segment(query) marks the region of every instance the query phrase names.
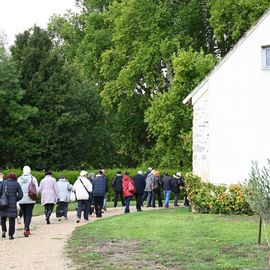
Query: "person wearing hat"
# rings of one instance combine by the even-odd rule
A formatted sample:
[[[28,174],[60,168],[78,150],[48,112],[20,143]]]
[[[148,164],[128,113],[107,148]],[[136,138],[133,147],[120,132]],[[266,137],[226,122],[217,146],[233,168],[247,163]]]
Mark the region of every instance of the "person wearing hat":
[[[112,186],[114,190],[114,207],[117,207],[118,198],[120,195],[121,202],[123,207],[124,205],[125,207],[125,202],[123,196],[123,192],[122,183],[123,175],[122,177],[121,171],[118,171],[112,181]]]
[[[180,191],[180,186],[183,186],[183,180],[180,172],[178,172],[174,174],[172,179],[173,179],[172,181],[173,185],[172,190],[174,193],[174,206],[179,206],[178,203]]]
[[[79,223],[81,219],[81,214],[83,210],[84,220],[88,221],[89,216],[90,204],[89,197],[90,199],[90,194],[92,191],[92,186],[91,182],[87,179],[87,171],[83,170],[80,173],[80,175],[75,182],[73,186],[73,191],[75,192],[78,204],[77,211],[77,221],[75,222]]]
[[[30,183],[33,182],[36,188],[36,189],[38,193],[38,184],[37,180],[31,173],[31,168],[28,166],[24,166],[23,169],[23,174],[18,178],[18,182],[22,189],[23,193],[23,198],[18,202],[20,209],[21,214],[23,215],[24,223],[24,236],[27,237],[30,235],[30,224],[31,222],[33,209],[36,202],[36,201],[30,198],[28,194],[29,186]],[[20,214],[18,218],[19,220],[20,216]]]
[[[7,188],[8,198],[8,204],[7,208],[1,209],[0,212],[1,219],[2,233],[2,238],[6,238],[7,228],[6,223],[8,217],[9,219],[9,227],[8,231],[9,239],[12,240],[14,239],[15,227],[15,220],[17,216],[17,201],[21,200],[23,196],[23,194],[22,190],[20,186],[17,182],[17,177],[15,173],[9,173],[7,176],[6,180],[4,180],[0,185],[0,190],[2,195],[2,193],[3,189]]]
[[[55,178],[52,177],[52,172],[48,171],[45,173],[45,177],[41,180],[40,185],[41,202],[44,207],[45,219],[47,224],[50,224],[50,217],[53,211],[54,207],[54,206],[57,202],[59,198],[59,191],[57,183]]]

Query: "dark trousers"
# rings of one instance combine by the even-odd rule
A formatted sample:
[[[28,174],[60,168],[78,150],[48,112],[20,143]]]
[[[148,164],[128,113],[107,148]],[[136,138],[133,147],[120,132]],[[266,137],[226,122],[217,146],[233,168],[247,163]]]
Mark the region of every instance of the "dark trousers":
[[[163,206],[162,200],[161,193],[160,189],[154,189],[152,192],[152,206],[155,207],[156,207],[155,204],[156,196],[158,200],[158,202],[159,207],[161,207]]]
[[[32,218],[32,214],[34,206],[34,203],[30,203],[32,204],[20,204],[20,206],[22,213],[24,221],[24,229],[28,231],[29,231],[30,227],[31,220]]]
[[[93,201],[93,197],[92,193],[89,193],[89,214],[92,215],[93,211],[92,207]]]
[[[135,194],[136,204],[136,208],[139,212],[141,210],[142,202],[142,194]]]
[[[123,192],[121,191],[115,191],[114,194],[114,207],[118,206],[117,205],[119,195],[121,200],[122,206],[125,206],[125,202],[123,196]]]
[[[50,217],[52,213],[54,208],[54,204],[53,203],[49,203],[44,205],[44,209],[46,221],[49,221],[50,219]]]
[[[67,218],[68,206],[68,202],[61,201],[57,203],[57,207],[56,214],[57,212],[57,217],[62,217],[63,215],[66,219]]]
[[[8,234],[9,236],[13,236],[15,232],[15,217],[9,217],[9,227]],[[6,225],[7,217],[1,217],[2,232],[7,232],[7,227]]]
[[[179,192],[175,192],[174,199],[174,206],[177,206],[178,204],[179,196]]]
[[[95,207],[96,217],[102,217],[102,211],[104,196],[93,196],[93,199]]]
[[[89,210],[90,206],[89,205],[89,199],[85,200],[78,200],[77,216],[78,219],[81,219],[81,214],[83,210],[84,219],[87,220],[88,220]]]

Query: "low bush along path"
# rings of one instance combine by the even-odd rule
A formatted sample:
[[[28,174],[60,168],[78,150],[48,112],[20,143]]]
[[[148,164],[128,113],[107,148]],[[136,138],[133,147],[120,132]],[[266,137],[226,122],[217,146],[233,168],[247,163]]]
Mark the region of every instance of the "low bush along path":
[[[73,270],[77,269],[73,265],[71,260],[66,257],[65,250],[66,242],[73,231],[76,227],[87,224],[82,218],[81,223],[76,223],[76,211],[68,212],[68,221],[63,220],[59,222],[54,213],[51,215],[51,225],[46,225],[44,215],[33,217],[31,225],[31,234],[28,238],[23,236],[23,220],[21,224],[16,224],[16,231],[14,240],[0,238],[0,263],[1,269],[7,269],[30,270],[34,269],[43,270],[53,269],[62,270]],[[123,214],[124,208],[110,208],[104,213],[102,218],[109,217],[115,215]],[[95,216],[91,216],[88,222],[96,220]],[[144,208],[144,210],[150,210],[159,209],[161,208]],[[136,211],[134,207],[130,207],[131,211]]]

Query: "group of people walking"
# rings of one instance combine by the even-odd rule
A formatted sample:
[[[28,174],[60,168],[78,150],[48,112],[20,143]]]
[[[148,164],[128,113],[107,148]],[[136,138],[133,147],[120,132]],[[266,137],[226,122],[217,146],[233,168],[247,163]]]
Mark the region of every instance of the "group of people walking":
[[[30,226],[33,214],[33,210],[36,200],[29,193],[29,189],[30,185],[34,185],[37,194],[41,195],[41,203],[44,207],[45,220],[47,224],[50,224],[50,218],[56,204],[56,216],[60,222],[62,218],[68,219],[68,205],[74,195],[77,202],[77,224],[81,221],[82,214],[85,221],[95,212],[97,218],[100,218],[106,209],[106,205],[108,189],[108,180],[103,169],[95,175],[84,170],[81,171],[79,176],[73,185],[62,175],[58,181],[52,176],[52,172],[47,171],[44,176],[39,185],[37,180],[31,173],[31,168],[28,166],[24,166],[22,175],[17,179],[16,173],[9,173],[4,180],[4,175],[0,172],[0,196],[3,192],[5,187],[8,194],[8,206],[0,209],[1,224],[2,230],[2,238],[6,238],[7,233],[10,240],[14,239],[15,227],[15,222],[19,208],[20,216],[23,216],[24,229],[23,233],[25,237],[30,237]],[[117,207],[119,197],[122,205],[125,207],[124,213],[130,213],[130,203],[133,196],[135,197],[137,211],[142,211],[142,206],[144,206],[144,200],[146,200],[146,207],[156,207],[155,203],[157,198],[159,207],[163,207],[161,192],[163,188],[164,195],[164,206],[169,208],[169,203],[171,192],[175,194],[174,201],[174,205],[178,206],[180,187],[185,185],[179,172],[170,177],[166,172],[162,178],[159,171],[149,168],[145,174],[141,170],[132,178],[127,171],[122,176],[122,172],[118,171],[112,181],[112,187],[114,191],[114,207]],[[7,218],[9,221],[9,229],[7,230]]]

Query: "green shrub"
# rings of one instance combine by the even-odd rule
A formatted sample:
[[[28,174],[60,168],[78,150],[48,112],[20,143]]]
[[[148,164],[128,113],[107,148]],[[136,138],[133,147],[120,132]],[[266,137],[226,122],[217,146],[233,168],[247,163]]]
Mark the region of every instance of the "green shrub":
[[[224,185],[217,185],[210,183],[201,181],[199,177],[194,175],[191,173],[186,173],[185,178],[185,185],[187,193],[189,198],[192,211],[203,213],[226,214],[245,214],[249,215],[254,214],[250,206],[245,197],[245,194],[247,191],[246,187],[238,184]]]

